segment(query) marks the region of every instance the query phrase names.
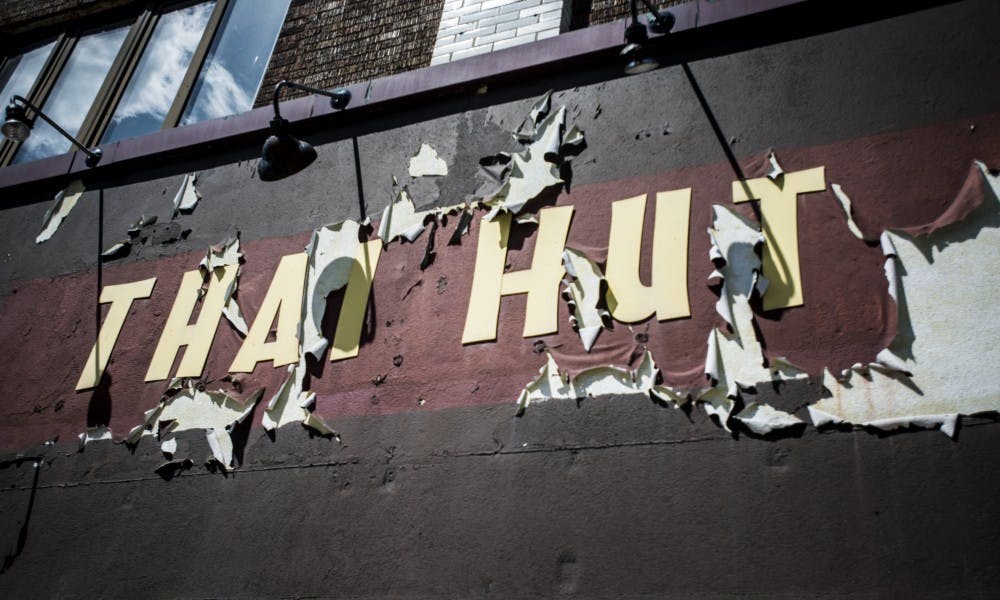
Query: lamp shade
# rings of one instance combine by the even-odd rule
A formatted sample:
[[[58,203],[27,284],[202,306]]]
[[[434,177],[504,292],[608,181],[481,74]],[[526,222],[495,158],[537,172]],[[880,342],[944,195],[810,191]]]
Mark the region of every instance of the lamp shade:
[[[5,111],[5,121],[2,127],[2,133],[5,138],[13,141],[22,142],[26,140],[30,135],[31,131],[31,125],[26,116],[23,107],[16,104],[10,104]]]
[[[262,155],[257,164],[257,173],[262,181],[275,181],[292,175],[304,169],[317,159],[317,154],[314,148],[308,143],[297,139],[283,131],[278,131],[268,137],[263,146]]]

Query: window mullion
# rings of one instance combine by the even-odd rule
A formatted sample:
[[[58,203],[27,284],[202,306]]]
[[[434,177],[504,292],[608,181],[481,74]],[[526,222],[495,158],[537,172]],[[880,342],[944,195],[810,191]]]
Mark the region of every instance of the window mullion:
[[[80,130],[79,139],[86,145],[97,145],[130,79],[155,28],[159,14],[148,10],[142,13],[131,28],[102,85],[94,102],[85,118]]]
[[[58,39],[56,46],[46,61],[40,73],[26,97],[34,106],[42,107],[69,58],[79,37],[62,34]],[[7,166],[20,146],[20,142],[5,140],[0,149],[0,167]],[[4,99],[5,102],[10,99]]]
[[[162,129],[169,129],[175,127],[179,121],[192,89],[215,36],[219,33],[219,27],[231,0],[217,0],[203,34],[187,68],[184,78],[162,125]]]

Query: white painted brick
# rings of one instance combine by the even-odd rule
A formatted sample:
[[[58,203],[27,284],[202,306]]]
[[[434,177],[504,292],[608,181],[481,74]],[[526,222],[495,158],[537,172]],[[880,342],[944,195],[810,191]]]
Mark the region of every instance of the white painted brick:
[[[439,30],[458,25],[458,18],[456,17],[446,19],[442,18],[441,22],[439,24]]]
[[[553,11],[560,11],[561,15],[562,3],[561,2],[554,4],[544,4],[519,10],[519,17],[525,17]]]
[[[518,12],[523,9],[524,9],[541,4],[541,0],[519,0],[519,1],[511,3],[501,7],[499,10],[500,14],[505,14],[509,12]]]
[[[459,21],[461,23],[477,22],[481,19],[492,17],[498,15],[498,9],[494,9],[484,10],[460,16]]]
[[[498,50],[533,42],[536,36],[535,33],[524,34],[513,38],[496,42],[492,45],[494,50]]]
[[[435,47],[433,52],[433,56],[436,56],[447,53],[451,53],[470,48],[474,40],[470,39],[447,45]]]
[[[518,35],[529,33],[533,33],[549,29],[554,29],[558,31],[558,23],[556,22],[547,21],[540,23],[517,28]]]
[[[481,37],[477,37],[474,41],[474,46],[480,46],[486,44],[490,44],[494,42],[512,38],[516,36],[516,30],[512,29]]]
[[[497,32],[509,29],[516,29],[517,27],[521,27],[537,23],[537,19],[531,17],[522,19],[518,19],[515,21],[504,22],[497,25]],[[510,13],[515,15],[517,13]]]
[[[498,8],[511,3],[512,0],[483,0],[482,5],[483,9]]]
[[[451,10],[443,13],[443,18],[449,19],[457,17],[459,18],[459,22],[466,22],[461,19],[470,14],[481,12],[479,5],[474,5],[472,6],[464,6],[460,8]]]
[[[464,0],[464,1],[461,6],[470,6],[476,4],[480,4],[484,1],[482,0]]]
[[[447,63],[451,61],[451,54],[442,54],[444,55],[434,56],[430,62],[430,66]]]
[[[435,46],[442,46],[450,44],[456,42],[455,35],[443,36],[443,37],[439,35],[435,43]]]
[[[540,40],[558,36],[560,33],[560,29],[553,29],[549,30],[538,32],[537,36],[537,40]]]
[[[478,23],[479,26],[497,25],[515,21],[519,18],[517,13],[512,12],[512,13],[498,15],[494,17],[481,19]]]
[[[494,34],[496,29],[495,24],[487,27],[482,27],[464,32],[456,36],[456,41],[465,40],[463,39],[474,38]]]
[[[445,37],[452,35],[458,35],[476,28],[476,23],[468,23],[446,28],[439,29],[438,38]]]
[[[491,52],[493,49],[492,45],[484,45],[486,46],[477,47],[453,53],[452,60],[458,60]]]
[[[557,9],[555,10],[551,10],[548,12],[537,15],[539,22],[550,21],[561,21],[563,14],[561,9]]]
[[[456,9],[461,7],[463,3],[462,0],[446,0],[443,6],[443,13],[447,13],[448,11]]]

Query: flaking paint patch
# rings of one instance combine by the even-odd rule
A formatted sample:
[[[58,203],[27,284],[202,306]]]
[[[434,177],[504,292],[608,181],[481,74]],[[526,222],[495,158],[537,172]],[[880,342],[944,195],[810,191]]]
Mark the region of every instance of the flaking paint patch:
[[[185,175],[182,180],[181,184],[173,200],[173,215],[175,216],[181,213],[189,213],[193,211],[202,197],[201,193],[196,189],[197,173],[191,173]]]
[[[239,231],[220,242],[210,247],[199,265],[200,270],[207,286],[211,276],[217,276],[221,281],[225,267],[232,266],[237,267],[237,275],[231,281],[224,293],[225,300],[222,311],[225,317],[241,335],[245,337],[248,331],[248,326],[235,297],[237,293],[242,260],[244,256],[240,248]]]
[[[714,327],[708,337],[705,371],[712,385],[696,397],[708,414],[717,418],[722,427],[729,430],[728,422],[742,389],[752,389],[760,382],[771,380],[771,373],[764,365],[763,349],[757,337],[753,322],[754,316],[748,300],[759,287],[761,263],[757,250],[765,241],[759,228],[734,211],[726,207],[715,205],[713,225],[708,232],[712,242],[710,257],[717,266],[712,276],[722,280],[720,297],[716,304],[716,310],[730,326],[732,334]]]
[[[287,424],[300,421],[305,417],[305,410],[303,406],[311,403],[314,398],[315,394],[304,390],[304,379],[306,372],[306,366],[303,360],[298,363],[288,366],[287,371],[288,375],[268,402],[261,421],[265,430],[271,431]]]
[[[322,334],[322,322],[326,309],[328,294],[347,286],[359,243],[360,224],[351,220],[341,222],[324,226],[314,231],[311,239],[305,250],[309,258],[306,277],[306,291],[303,297],[302,315],[299,339],[302,347],[301,356],[311,355],[317,360],[322,360],[329,345],[329,340]]]
[[[417,211],[406,187],[402,187],[397,194],[397,198],[384,209],[379,226],[378,236],[385,245],[399,238],[403,238],[410,242],[415,241],[424,230],[428,219],[437,214],[438,208],[424,211]]]
[[[776,182],[781,178],[782,178],[785,172],[779,163],[774,152],[773,151],[769,153],[767,160],[768,162],[766,175],[768,179]]]
[[[177,452],[177,448],[178,446],[176,438],[171,438],[161,442],[161,452],[168,457],[172,459],[173,455]]]
[[[427,143],[423,142],[417,154],[410,158],[408,172],[411,177],[442,176],[446,176],[448,172],[447,164],[443,159],[439,157],[437,150]]]
[[[263,389],[256,390],[245,402],[241,402],[224,391],[220,390],[213,392],[201,390],[193,380],[171,383],[171,395],[161,400],[153,415],[143,426],[144,434],[154,435],[162,441],[168,434],[191,430],[204,430],[214,457],[227,471],[235,468],[233,461],[233,441],[230,434],[235,427],[245,421],[253,411],[263,393]]]
[[[805,425],[804,421],[786,412],[778,410],[767,404],[761,403],[750,403],[734,417],[742,423],[752,432],[759,435],[765,435],[775,431]]]
[[[638,367],[634,370],[611,365],[587,369],[570,378],[561,372],[552,355],[546,351],[546,364],[539,370],[539,375],[522,390],[517,400],[518,414],[522,414],[531,403],[555,399],[577,399],[601,396],[640,394],[647,395],[661,402],[676,401],[682,397],[673,389],[656,384],[659,372],[651,353],[647,351]]]
[[[112,440],[112,433],[110,428],[106,426],[89,427],[85,432],[80,433],[78,437],[79,441],[79,451],[83,451],[87,444],[95,441],[108,440]]]
[[[831,188],[841,207],[845,214],[848,229],[856,237],[863,240],[864,236],[854,219],[852,205],[851,201],[840,185],[836,183],[832,183]]]
[[[504,167],[495,174],[503,181],[498,190],[481,203],[491,210],[483,219],[492,221],[499,215],[506,212],[517,217],[526,209],[531,201],[537,199],[547,190],[564,184],[560,168],[570,152],[581,149],[585,143],[583,131],[574,126],[566,130],[566,107],[561,107],[551,112],[551,90],[533,104],[527,117],[513,135],[516,140],[526,146],[522,151],[510,154],[502,153],[495,156],[504,159]],[[489,156],[480,163],[490,160]]]
[[[39,244],[49,240],[72,210],[85,190],[82,180],[78,179],[70,183],[67,187],[56,194],[52,205],[46,212],[43,218],[43,224],[42,231],[36,236],[35,243]]]
[[[580,251],[566,247],[563,253],[563,263],[568,279],[564,279],[563,297],[567,301],[572,312],[570,323],[579,334],[585,350],[590,351],[600,332],[611,318],[609,312],[603,307],[602,290],[604,275],[599,266]]]
[[[312,413],[315,403],[316,396],[314,392],[305,390],[304,382],[306,369],[304,357],[299,363],[291,365],[287,368],[288,375],[276,392],[269,401],[262,417],[261,423],[265,430],[272,431],[284,425],[297,422],[321,435],[332,436],[336,433],[317,416]]]
[[[890,231],[883,236],[883,250],[887,256],[886,274],[892,295],[896,299],[900,332],[875,364],[854,366],[839,380],[826,370],[823,383],[832,395],[809,407],[810,416],[817,426],[832,423],[850,423],[887,430],[910,426],[935,427],[953,437],[958,416],[1000,411],[1000,384],[992,375],[1000,361],[996,340],[1000,338],[1000,310],[995,293],[1000,287],[1000,273],[995,266],[1000,244],[1000,178],[990,173],[984,164],[976,162],[969,177],[981,177],[986,196],[983,204],[964,220],[922,236]]]
[[[764,290],[759,251],[765,241],[759,227],[731,209],[715,205],[713,227],[708,231],[711,241],[710,257],[716,268],[710,277],[721,280],[721,293],[715,309],[729,324],[731,333],[714,327],[709,334],[705,371],[712,384],[695,396],[709,416],[714,416],[722,427],[729,431],[730,418],[737,418],[752,432],[759,435],[802,425],[803,420],[765,404],[750,403],[737,414],[733,414],[742,391],[755,389],[760,383],[807,378],[807,374],[782,357],[774,359],[765,367],[763,348],[756,334],[750,299],[754,293],[762,294]],[[644,393],[661,402],[678,406],[688,401],[688,395],[668,387],[655,384],[658,372],[651,354],[646,351],[641,365],[634,371],[613,366],[588,369],[570,379],[561,373],[553,358],[549,355],[537,378],[525,387],[518,399],[519,414],[531,403],[549,399],[571,399],[597,395]],[[568,274],[572,268],[578,272],[575,259],[586,259],[567,250],[564,259]],[[592,288],[601,271],[590,262],[589,280]]]

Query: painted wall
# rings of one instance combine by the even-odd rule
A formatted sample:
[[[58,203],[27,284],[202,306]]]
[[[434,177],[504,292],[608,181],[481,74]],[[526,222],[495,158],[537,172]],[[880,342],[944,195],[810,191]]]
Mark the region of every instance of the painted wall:
[[[0,549],[5,556],[0,588],[12,597],[152,595],[166,597],[735,597],[994,597],[999,591],[997,481],[991,460],[1000,449],[993,415],[961,417],[955,437],[917,427],[888,430],[925,401],[942,401],[941,415],[1000,402],[989,368],[993,355],[959,343],[989,341],[995,330],[989,261],[997,255],[997,199],[975,161],[1000,168],[1000,87],[993,41],[1000,8],[988,1],[970,1],[848,26],[824,20],[821,8],[800,12],[803,36],[762,20],[719,36],[690,37],[676,63],[626,79],[617,63],[523,81],[302,135],[318,147],[319,160],[292,178],[265,185],[255,175],[255,147],[223,148],[211,162],[155,164],[122,183],[94,181],[50,241],[33,243],[55,190],[29,191],[8,200],[0,225],[1,334],[9,349],[1,381]],[[502,300],[497,341],[462,345],[483,210],[459,245],[446,245],[460,219],[452,216],[436,230],[435,260],[421,271],[429,229],[412,243],[392,242],[381,253],[358,358],[322,365],[306,385],[317,394],[314,413],[337,432],[324,437],[294,421],[268,434],[259,424],[287,373],[264,362],[237,384],[222,380],[243,339],[221,319],[202,379],[207,390],[223,388],[242,401],[263,386],[263,400],[232,433],[235,470],[215,465],[204,427],[176,432],[173,468],[151,435],[131,449],[118,442],[156,406],[169,382],[142,382],[184,272],[195,269],[207,249],[238,229],[244,255],[237,299],[249,322],[259,311],[281,256],[299,253],[321,225],[369,216],[377,223],[403,183],[418,207],[454,205],[489,189],[479,159],[522,149],[512,137],[538,98],[552,87],[552,108],[585,133],[586,145],[563,172],[570,185],[542,200],[575,209],[567,244],[603,261],[613,201],[667,190],[692,189],[687,283],[691,318],[604,329],[589,355],[569,324],[570,309],[560,300],[557,335],[524,339],[524,298]],[[769,149],[787,174],[824,166],[824,191],[799,195],[797,223],[804,305],[766,312],[755,298],[752,329],[770,366],[783,355],[808,377],[741,387],[726,419],[724,399],[701,394],[710,333],[731,330],[716,309],[721,287],[707,278],[719,268],[731,283],[746,275],[747,262],[711,263],[713,204],[741,215],[753,230],[767,207],[733,202],[734,179],[765,176]],[[517,397],[547,362],[536,340],[542,339],[561,368],[576,373],[611,362],[624,367],[641,346],[653,354],[666,387],[695,396],[681,407],[647,393],[532,402],[518,417]],[[134,301],[98,391],[73,392],[97,330],[98,272],[102,287],[157,277],[150,299]],[[759,436],[739,416],[752,402],[798,417],[804,424]],[[157,215],[157,227],[126,256],[97,265],[97,253],[122,238],[137,219]],[[823,376],[876,361],[887,346],[912,369],[911,378],[883,365],[852,373],[850,389]],[[448,164],[447,176],[410,177],[409,162],[425,142]],[[510,271],[529,267],[538,231],[523,224],[509,250]],[[174,194],[191,171],[202,198],[192,212],[172,218]],[[894,418],[878,427],[813,426],[825,413],[857,422]],[[853,234],[831,184],[849,194],[860,239]],[[106,424],[113,438],[79,445],[75,435]],[[895,252],[887,257],[878,234],[896,228]],[[654,215],[649,201],[643,238],[648,255]],[[899,388],[904,380],[919,387],[916,401]],[[897,269],[893,296],[884,268]],[[856,392],[875,412],[857,411]]]

